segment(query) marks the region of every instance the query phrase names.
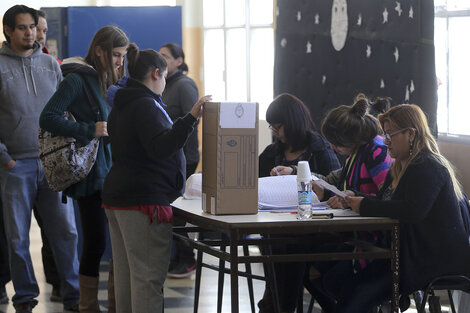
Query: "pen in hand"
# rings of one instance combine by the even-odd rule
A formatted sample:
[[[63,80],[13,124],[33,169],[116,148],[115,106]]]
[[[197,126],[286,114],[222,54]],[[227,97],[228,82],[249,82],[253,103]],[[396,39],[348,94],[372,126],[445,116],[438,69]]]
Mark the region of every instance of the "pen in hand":
[[[276,168],[274,166],[273,170],[276,175],[276,176],[280,176],[280,174]]]

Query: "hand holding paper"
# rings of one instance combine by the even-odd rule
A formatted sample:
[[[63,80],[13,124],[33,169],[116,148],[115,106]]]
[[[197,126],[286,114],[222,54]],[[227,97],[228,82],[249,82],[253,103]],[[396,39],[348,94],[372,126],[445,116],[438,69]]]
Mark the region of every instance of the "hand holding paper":
[[[347,197],[347,194],[339,190],[339,189],[323,180],[319,178],[314,175],[312,175],[312,179],[315,183],[319,185],[325,189],[329,190],[336,194],[338,196],[343,198]]]

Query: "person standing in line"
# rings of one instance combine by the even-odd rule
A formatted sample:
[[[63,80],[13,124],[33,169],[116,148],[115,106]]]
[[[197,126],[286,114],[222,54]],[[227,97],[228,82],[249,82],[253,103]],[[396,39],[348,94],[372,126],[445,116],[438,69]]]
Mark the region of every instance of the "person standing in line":
[[[39,288],[35,277],[29,249],[29,233],[33,206],[36,206],[43,221],[44,230],[51,246],[61,281],[61,292],[63,296],[64,312],[78,312],[78,301],[79,297],[77,273],[78,266],[77,249],[77,236],[74,213],[71,205],[61,203],[62,195],[51,190],[47,182],[39,158],[38,137],[38,122],[40,113],[47,101],[55,91],[63,78],[57,61],[52,57],[42,53],[40,45],[35,41],[38,18],[36,10],[23,5],[15,5],[6,11],[3,18],[3,31],[7,40],[0,50],[0,185],[4,223],[10,258],[9,263],[15,294],[12,298],[16,313],[31,313],[37,302],[36,298],[39,294]]]
[[[107,127],[108,109],[106,104],[105,95],[107,88],[125,74],[123,64],[129,42],[127,37],[122,30],[114,26],[105,26],[98,30],[91,41],[86,58],[71,58],[63,61],[62,68],[65,78],[42,112],[39,120],[41,128],[54,134],[73,137],[83,144],[87,144],[94,138],[100,138],[96,161],[86,178],[64,190],[65,195],[77,200],[82,224],[83,246],[79,269],[80,301],[79,307],[81,313],[96,313],[100,312],[98,297],[100,261],[105,249],[106,241],[106,217],[102,207],[101,190],[106,176],[112,164],[109,144],[105,143],[104,138],[108,136]],[[110,278],[108,282],[108,312],[114,312],[114,296],[111,263],[110,268]],[[89,90],[100,112],[93,112],[91,105],[84,88]],[[76,118],[77,122],[66,121],[62,116],[65,111],[71,112]]]
[[[173,122],[165,110],[160,96],[165,87],[165,78],[167,71],[166,61],[161,54],[151,49],[140,51],[135,44],[130,44],[127,54],[129,77],[127,86],[117,91],[108,126],[113,156],[113,165],[105,181],[103,188],[103,203],[109,223],[115,270],[116,294],[116,308],[118,313],[163,312],[163,286],[168,270],[172,232],[172,211],[170,203],[183,193],[185,185],[185,158],[182,149],[202,113],[202,107],[205,102],[211,100],[211,96],[204,96],[195,103],[189,113]]]
[[[43,223],[35,205],[34,205],[33,210],[34,215],[41,230],[41,236],[43,244],[41,251],[42,258],[46,282],[52,285],[52,289],[50,299],[50,301],[55,302],[61,302],[62,300],[60,290],[60,281],[56,266],[54,260],[53,254],[46,236],[43,229]],[[48,27],[45,12],[41,10],[37,10],[38,16],[38,20],[36,36],[36,41],[41,45],[43,53],[49,54],[49,51],[46,46],[46,42]],[[59,65],[61,62],[58,59]]]
[[[173,121],[188,114],[199,97],[198,90],[195,83],[191,78],[187,76],[188,68],[183,50],[178,44],[172,43],[166,43],[161,47],[160,51],[167,63],[168,76],[166,86],[162,96],[163,102],[167,105],[166,110]],[[182,278],[190,276],[194,271],[196,267],[195,255],[192,248],[186,243],[180,240],[176,240],[173,245],[173,257],[170,263],[168,277],[173,278]],[[188,138],[183,148],[186,160],[186,179],[190,177],[195,171],[198,165],[200,158],[198,147],[198,130],[197,123],[195,128]],[[183,226],[185,222],[176,219],[174,223],[177,226]]]

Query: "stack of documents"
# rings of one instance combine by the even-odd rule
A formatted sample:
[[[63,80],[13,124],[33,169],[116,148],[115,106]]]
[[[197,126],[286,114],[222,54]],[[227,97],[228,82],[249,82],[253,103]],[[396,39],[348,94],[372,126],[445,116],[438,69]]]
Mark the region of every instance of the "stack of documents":
[[[284,175],[280,176],[272,176],[259,178],[258,185],[258,206],[260,210],[287,210],[289,209],[296,210],[298,205],[298,196],[296,175]],[[319,203],[318,199],[312,190],[312,204]]]

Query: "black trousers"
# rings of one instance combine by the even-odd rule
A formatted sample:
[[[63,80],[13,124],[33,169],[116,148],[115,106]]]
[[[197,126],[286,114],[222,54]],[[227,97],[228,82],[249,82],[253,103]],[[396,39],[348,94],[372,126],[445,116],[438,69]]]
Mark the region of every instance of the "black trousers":
[[[102,202],[101,196],[101,192],[96,192],[98,193],[78,199],[77,201],[79,208],[83,235],[82,252],[79,269],[79,274],[87,276],[95,277],[99,276],[99,270],[101,258],[105,250],[106,244],[106,229],[107,219],[104,210],[101,206]]]

